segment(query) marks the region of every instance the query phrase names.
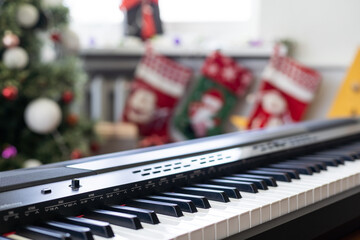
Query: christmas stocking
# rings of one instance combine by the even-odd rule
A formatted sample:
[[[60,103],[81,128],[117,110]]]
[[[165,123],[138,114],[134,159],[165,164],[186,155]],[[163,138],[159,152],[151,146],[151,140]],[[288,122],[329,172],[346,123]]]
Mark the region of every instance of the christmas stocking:
[[[137,67],[135,73],[135,78],[132,84],[130,93],[126,103],[123,117],[125,121],[132,122],[138,125],[140,134],[144,136],[156,135],[166,139],[170,139],[168,133],[169,120],[176,104],[178,100],[183,94],[191,75],[191,70],[180,65],[173,61],[162,56],[156,55],[154,53],[148,52],[143,58]]]
[[[232,59],[225,56],[219,52],[215,52],[205,60],[202,70],[202,76],[193,90],[190,94],[188,100],[179,112],[175,119],[175,126],[185,137],[190,138],[201,137],[218,134],[222,132],[222,124],[228,117],[232,108],[236,103],[238,97],[242,96],[245,92],[252,79],[252,75],[249,71],[238,64]]]
[[[321,81],[320,75],[316,71],[302,65],[290,58],[278,55],[275,50],[274,56],[271,59],[263,74],[263,78],[257,98],[257,102],[249,119],[248,128],[252,129],[282,125],[283,124],[300,121],[308,105],[314,97],[316,91]]]

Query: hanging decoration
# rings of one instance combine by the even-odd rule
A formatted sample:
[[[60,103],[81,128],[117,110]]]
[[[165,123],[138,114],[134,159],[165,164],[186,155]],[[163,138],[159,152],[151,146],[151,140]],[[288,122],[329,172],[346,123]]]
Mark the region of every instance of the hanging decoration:
[[[160,17],[160,13],[158,4],[158,0],[123,0],[120,6],[120,10],[126,11],[126,34],[128,35],[141,37],[144,40],[148,39],[154,36],[155,34],[159,34],[163,33],[162,25]]]
[[[318,72],[301,64],[290,58],[279,54],[279,50],[280,46],[277,46],[268,66],[266,68],[262,77],[263,79],[258,93],[256,98],[256,102],[252,112],[249,118],[248,127],[250,129],[255,129],[265,127],[272,127],[294,122],[300,121],[305,112],[307,106],[311,103],[320,84],[321,78]]]

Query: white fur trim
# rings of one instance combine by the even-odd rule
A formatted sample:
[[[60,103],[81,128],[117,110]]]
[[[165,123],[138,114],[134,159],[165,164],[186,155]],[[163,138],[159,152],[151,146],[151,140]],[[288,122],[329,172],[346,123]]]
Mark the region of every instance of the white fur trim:
[[[276,87],[302,102],[310,102],[314,97],[314,93],[310,91],[293,80],[286,75],[272,67],[273,66],[267,66],[265,70],[264,71],[263,76],[264,80],[272,84]]]
[[[172,81],[171,79],[167,78],[160,74],[154,71],[154,69],[147,66],[147,65],[143,64],[139,64],[136,70],[136,71],[135,75],[152,86],[169,95],[176,98],[180,97],[183,93],[185,89],[185,85],[183,83],[179,82]]]

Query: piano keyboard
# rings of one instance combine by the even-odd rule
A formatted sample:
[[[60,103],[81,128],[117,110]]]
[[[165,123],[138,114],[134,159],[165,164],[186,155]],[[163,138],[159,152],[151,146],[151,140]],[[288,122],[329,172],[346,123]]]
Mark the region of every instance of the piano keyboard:
[[[0,192],[1,199],[0,210],[10,206],[1,220],[5,224],[12,216],[16,223],[1,231],[4,235],[0,239],[100,239],[202,239],[223,239],[228,237],[245,238],[256,236],[255,230],[264,227],[256,233],[267,230],[272,225],[281,224],[284,218],[291,216],[292,219],[305,215],[313,208],[324,207],[360,191],[360,144],[355,137],[356,131],[345,136],[341,133],[341,138],[332,138],[319,143],[310,138],[310,143],[303,137],[298,140],[298,146],[284,147],[287,143],[275,138],[277,142],[266,143],[269,152],[273,154],[261,154],[254,159],[245,155],[250,162],[235,167],[234,163],[241,161],[241,156],[235,161],[217,165],[218,170],[230,164],[232,170],[226,169],[226,174],[212,174],[215,168],[209,157],[206,175],[198,172],[179,182],[173,181],[179,174],[169,179],[167,184],[164,178],[157,183],[153,180],[147,182],[152,190],[141,189],[144,194],[137,193],[132,197],[107,200],[93,195],[86,200],[97,204],[92,205],[80,197],[78,201],[68,202],[67,211],[50,214],[51,208],[44,206],[44,212],[41,217],[33,217],[34,221],[21,222],[19,212],[9,203],[3,205],[5,193],[19,193],[27,187],[17,189],[13,186],[9,190]],[[87,183],[86,178],[93,179],[91,175],[72,180],[66,193],[78,194]],[[52,192],[41,195],[49,196],[57,192],[51,185],[54,181],[33,187],[44,190],[44,187]],[[148,173],[150,167],[154,170],[160,164],[156,163],[143,164],[141,173]],[[346,132],[343,125],[356,125],[350,129],[360,131],[358,122],[346,122],[339,125]],[[29,210],[38,211],[40,216],[41,208],[32,203],[24,214],[30,215]],[[265,148],[262,142],[251,143],[252,149]],[[235,146],[221,151],[231,151],[242,148]],[[131,166],[131,170],[134,175],[140,166]],[[79,164],[85,169],[87,163],[95,163],[89,160]],[[171,187],[156,187],[162,181]],[[112,170],[103,173],[99,171],[96,175],[108,174],[118,170]],[[304,239],[300,232],[294,239]],[[58,208],[67,200],[58,201]],[[70,183],[66,179],[54,182],[63,182]],[[281,151],[276,151],[277,146],[282,147]],[[179,160],[178,155],[172,166]],[[196,174],[200,174],[201,178],[195,178]],[[125,194],[131,195],[129,188]],[[339,127],[338,123],[330,130]],[[169,159],[163,163],[169,165]],[[134,185],[140,188],[140,182]],[[192,156],[183,158],[196,159]],[[255,134],[264,134],[262,131]]]

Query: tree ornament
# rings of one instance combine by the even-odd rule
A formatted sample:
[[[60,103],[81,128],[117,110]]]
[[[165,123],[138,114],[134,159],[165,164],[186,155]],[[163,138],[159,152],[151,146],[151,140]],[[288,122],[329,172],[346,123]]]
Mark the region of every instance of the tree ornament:
[[[17,154],[17,150],[15,146],[10,145],[6,147],[5,148],[2,152],[2,158],[7,159],[9,159],[15,157]]]
[[[61,121],[62,115],[61,109],[58,104],[54,101],[50,99],[44,98],[38,98],[29,103],[25,110],[25,114],[24,115],[26,124],[30,130],[36,133],[41,134],[47,134],[53,132],[59,125]]]
[[[50,63],[55,61],[57,57],[57,54],[55,49],[52,45],[54,44],[47,43],[49,44],[44,44],[42,48],[40,53],[41,61],[44,63]]]
[[[6,67],[10,69],[22,69],[28,64],[29,58],[28,54],[27,53],[23,48],[19,47],[14,47],[12,48],[6,49],[3,55],[3,61]]]
[[[67,90],[63,92],[62,96],[62,100],[65,104],[69,104],[73,100],[74,96],[73,92],[69,90]]]
[[[38,160],[36,159],[29,159],[25,161],[23,165],[24,168],[28,168],[37,167],[43,164]]]
[[[74,114],[69,114],[66,119],[66,122],[69,124],[67,125],[74,126],[78,123],[78,116]]]
[[[91,142],[90,144],[90,148],[93,153],[95,153],[99,151],[100,147],[99,143],[97,142]]]
[[[73,31],[69,29],[65,29],[61,37],[61,41],[66,50],[71,53],[75,53],[79,51],[80,47],[80,41],[78,35]]]
[[[50,37],[52,41],[56,43],[61,42],[61,35],[57,32],[55,32],[51,34]]]
[[[42,0],[41,3],[42,7],[45,8],[51,8],[58,7],[63,5],[63,0]]]
[[[83,156],[82,152],[78,149],[74,149],[71,153],[71,159],[78,159],[82,157]]]
[[[16,18],[17,22],[21,27],[26,28],[32,28],[38,22],[39,18],[39,13],[38,9],[34,6],[30,4],[21,4],[18,8]]]
[[[18,46],[20,41],[17,35],[16,35],[10,31],[5,31],[5,34],[2,40],[2,42],[5,48],[9,48]]]
[[[11,101],[16,99],[18,95],[18,91],[17,87],[13,86],[9,86],[5,87],[2,91],[2,95],[6,100],[10,100]]]

